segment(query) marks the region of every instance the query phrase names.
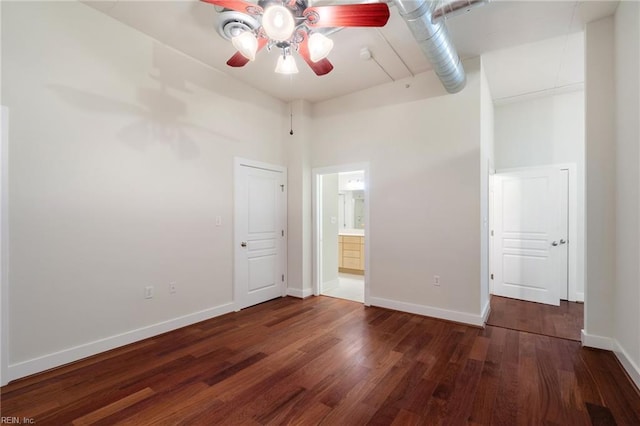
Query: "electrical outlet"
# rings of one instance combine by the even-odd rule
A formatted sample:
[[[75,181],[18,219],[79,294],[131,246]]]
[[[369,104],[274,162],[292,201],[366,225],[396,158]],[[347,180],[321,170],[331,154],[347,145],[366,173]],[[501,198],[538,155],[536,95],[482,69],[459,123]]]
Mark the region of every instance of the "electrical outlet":
[[[175,281],[171,282],[170,281],[169,288],[169,293],[171,294],[175,294],[177,290],[176,288],[177,284],[177,282]]]
[[[433,285],[436,286],[440,286],[440,276],[438,275],[434,275],[433,280]]]
[[[154,288],[153,286],[146,286],[144,290],[144,295],[145,299],[149,299],[153,298]]]

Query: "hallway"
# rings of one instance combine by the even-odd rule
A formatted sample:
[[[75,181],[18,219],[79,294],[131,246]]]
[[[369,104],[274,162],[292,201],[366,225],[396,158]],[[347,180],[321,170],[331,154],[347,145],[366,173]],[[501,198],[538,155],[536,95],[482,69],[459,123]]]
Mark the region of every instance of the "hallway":
[[[561,301],[559,306],[554,306],[491,295],[491,312],[487,321],[488,325],[548,336],[580,341],[584,318],[584,303]]]

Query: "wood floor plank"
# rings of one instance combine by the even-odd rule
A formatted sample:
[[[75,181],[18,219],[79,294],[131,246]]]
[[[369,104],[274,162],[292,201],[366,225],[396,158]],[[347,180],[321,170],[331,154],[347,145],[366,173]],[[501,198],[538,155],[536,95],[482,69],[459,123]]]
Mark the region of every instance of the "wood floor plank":
[[[551,316],[538,324],[530,317],[537,307],[526,307],[527,314],[517,324],[531,328],[532,333],[492,325],[482,329],[327,297],[304,299],[282,298],[193,325],[9,384],[1,389],[2,416],[32,417],[38,425],[157,425],[266,424],[387,425],[459,424],[482,425],[554,424],[640,424],[640,395],[610,352],[582,348],[579,342],[545,335],[541,331],[554,328],[554,332],[567,333]],[[497,319],[506,321],[507,310],[494,312]]]
[[[484,337],[489,343],[484,360],[477,391],[475,392],[473,404],[469,421],[478,424],[490,424],[492,417],[499,386],[502,355],[502,348],[501,344],[502,340],[496,339],[494,340],[489,337]],[[496,329],[492,327],[486,334],[489,336],[493,336]]]
[[[154,395],[154,391],[147,387],[135,393],[120,399],[113,403],[102,407],[79,418],[73,420],[72,424],[75,426],[91,425],[102,419],[149,397]]]
[[[416,414],[405,410],[400,410],[397,416],[396,416],[390,426],[416,426],[421,425],[424,423],[420,417]]]
[[[575,389],[579,389],[575,374],[567,371],[559,371],[560,392],[562,401],[561,403],[566,413],[567,418],[571,419],[571,422],[578,424],[589,424],[589,419],[588,414],[583,408],[587,406],[582,397],[581,392],[575,392]]]
[[[622,371],[618,362],[614,357],[610,356],[610,352],[594,349],[589,349],[581,352],[581,354],[591,367],[590,372],[597,381],[600,392],[603,402],[602,406],[610,410],[614,413],[614,419],[617,414],[623,418],[634,420],[631,424],[636,424],[640,425],[640,404],[637,400],[637,390]]]
[[[309,424],[309,419],[313,419],[314,423],[320,424],[327,415],[331,412],[331,408],[324,405],[318,402],[314,402],[309,408],[305,408],[304,410],[300,409],[296,411],[292,411],[289,416],[282,418],[282,420],[275,418],[271,424],[286,424],[294,426],[303,426]]]
[[[201,393],[207,388],[205,384],[201,382],[197,382],[183,386],[172,388],[149,397],[108,416],[97,422],[92,423],[96,426],[105,426],[117,424],[126,425],[142,425],[175,424],[169,420],[173,413],[181,408],[185,402],[190,401],[193,396]],[[223,405],[223,403],[213,398],[209,398],[203,406],[208,408],[212,405]]]
[[[519,357],[520,333],[512,330],[503,330],[501,342],[499,348],[501,355],[497,368],[499,376],[497,383],[497,389],[495,399],[494,407],[492,411],[491,424],[504,425],[513,425],[517,423],[518,415],[518,397],[520,384],[518,374],[520,358]],[[490,330],[497,330],[494,326]]]
[[[613,426],[617,424],[611,412],[608,408],[593,404],[588,403],[587,408],[589,415],[591,423],[596,426]]]

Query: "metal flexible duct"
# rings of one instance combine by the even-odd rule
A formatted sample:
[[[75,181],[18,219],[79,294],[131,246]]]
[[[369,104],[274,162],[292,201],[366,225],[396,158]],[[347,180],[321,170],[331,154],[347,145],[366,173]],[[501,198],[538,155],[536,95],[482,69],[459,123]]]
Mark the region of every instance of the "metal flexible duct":
[[[434,21],[433,14],[436,7],[436,2],[425,0],[393,0],[399,11],[427,58],[432,64],[434,71],[441,81],[448,93],[456,93],[463,89],[466,83],[466,74],[456,50],[450,38],[443,20],[439,19]]]

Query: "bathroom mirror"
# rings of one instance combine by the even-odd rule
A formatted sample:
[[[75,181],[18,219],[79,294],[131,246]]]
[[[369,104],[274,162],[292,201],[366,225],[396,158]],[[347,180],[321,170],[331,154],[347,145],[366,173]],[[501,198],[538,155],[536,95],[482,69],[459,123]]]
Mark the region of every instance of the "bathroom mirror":
[[[339,219],[340,229],[365,229],[365,221],[364,194],[364,190],[346,190],[339,193],[339,201],[338,205],[339,209]]]

